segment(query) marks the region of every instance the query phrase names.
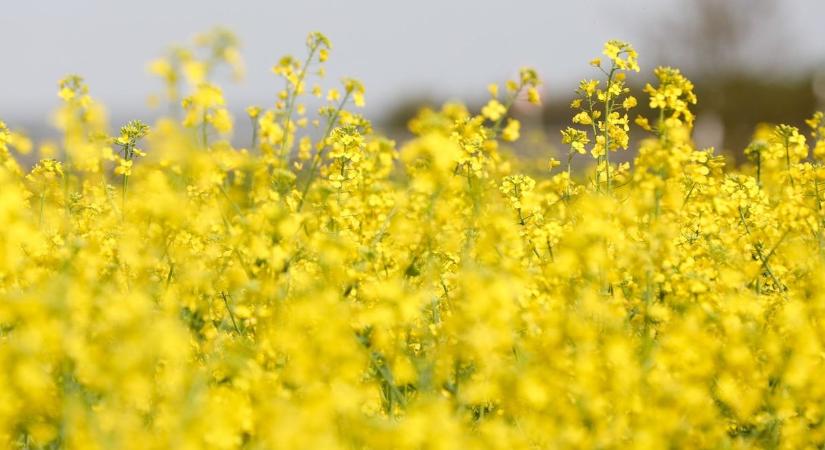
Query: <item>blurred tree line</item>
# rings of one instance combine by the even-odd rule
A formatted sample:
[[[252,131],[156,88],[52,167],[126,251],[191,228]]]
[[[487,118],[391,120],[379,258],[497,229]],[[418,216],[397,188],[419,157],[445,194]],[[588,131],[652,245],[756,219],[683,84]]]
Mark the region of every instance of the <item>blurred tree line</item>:
[[[675,9],[673,17],[667,17],[654,24],[636,24],[650,30],[647,40],[655,44],[654,65],[668,65],[680,68],[694,83],[699,101],[694,109],[697,114],[694,138],[699,146],[711,146],[740,158],[758,123],[787,123],[805,129],[804,121],[825,104],[825,70],[813,68],[791,68],[786,43],[781,15],[777,14],[783,6],[781,0],[682,0],[680,7]],[[527,128],[540,129],[548,133],[549,142],[559,144],[558,130],[570,124],[572,92],[568,95],[550,91],[544,98],[544,107],[540,113],[519,117]],[[387,117],[384,125],[390,130],[400,130],[422,105],[436,106],[442,102],[429,98],[419,98],[399,104]],[[630,86],[640,101],[638,108],[631,112],[632,118],[637,114],[653,117],[647,105],[642,83]],[[475,105],[481,105],[483,99],[477,99]]]

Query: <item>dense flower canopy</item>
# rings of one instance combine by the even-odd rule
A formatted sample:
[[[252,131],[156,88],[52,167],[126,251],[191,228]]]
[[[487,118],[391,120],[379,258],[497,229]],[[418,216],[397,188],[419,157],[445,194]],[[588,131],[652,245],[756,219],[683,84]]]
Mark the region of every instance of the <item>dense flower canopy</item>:
[[[457,102],[421,111],[408,125],[414,137],[401,145],[379,135],[357,109],[365,103],[364,85],[348,78],[337,88],[321,87],[332,44],[320,33],[309,34],[305,58],[283,57],[272,70],[284,83],[272,106],[246,109],[253,131],[246,149],[229,144],[234,120],[213,74],[226,65],[238,77],[244,72],[236,37],[224,29],[200,35],[192,47],[176,47],[149,67],[165,84],[164,98],[174,112],[150,126],[134,120],[112,135],[105,115],[81,77],[71,76],[59,82],[61,143],[39,145],[40,162],[28,167],[16,155],[36,151],[26,137],[0,124],[0,445],[4,448],[251,448],[777,448],[817,448],[825,444],[825,386],[819,380],[825,358],[824,234],[825,122],[820,112],[809,121],[810,134],[788,125],[758,127],[741,168],[691,141],[693,86],[676,68],[656,68],[657,83],[644,88],[656,117],[630,116],[637,102],[625,80],[639,69],[636,51],[627,43],[611,40],[591,63],[599,78],[578,85],[571,127],[561,132],[568,159],[535,168],[506,148],[521,132],[510,112],[515,103],[539,104],[539,75],[525,68],[513,80],[488,86],[490,99],[476,114]],[[633,162],[610,162],[637,141]],[[581,171],[573,158],[591,158],[594,163]]]

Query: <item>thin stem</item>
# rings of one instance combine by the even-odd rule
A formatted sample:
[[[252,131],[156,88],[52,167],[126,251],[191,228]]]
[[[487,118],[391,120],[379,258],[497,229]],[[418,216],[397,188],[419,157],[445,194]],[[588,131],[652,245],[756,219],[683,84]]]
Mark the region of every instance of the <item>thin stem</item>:
[[[572,171],[572,161],[574,152],[571,148],[568,153],[567,164],[567,170],[566,168],[567,176],[567,182],[565,200],[569,200],[571,195]]]
[[[777,288],[784,290],[788,290],[784,284],[780,282],[771,269],[768,263],[769,259],[774,253],[787,234],[787,231],[774,246],[766,257],[762,252],[762,248],[761,244],[757,242],[754,246],[757,256],[761,263],[761,268],[766,271],[771,278]],[[749,227],[744,216],[742,207],[739,207],[738,210],[741,221],[749,237],[753,238]],[[757,278],[757,284],[758,282],[758,276]]]
[[[207,114],[205,108],[204,111],[202,119],[201,129],[202,139],[203,145],[205,149],[208,149],[207,127]]]
[[[291,120],[294,107],[299,91],[300,87],[304,81],[308,67],[314,54],[318,48],[318,46],[314,45],[310,47],[310,51],[302,67],[301,71],[295,84],[292,93],[289,97],[287,107],[284,130],[280,148],[281,155],[285,161],[288,159],[288,153],[286,149],[287,140],[289,135],[289,128],[291,124]]]
[[[253,118],[251,119],[252,125],[252,130],[251,149],[253,150],[255,149],[257,145],[258,123],[256,119],[254,118]]]
[[[43,217],[44,211],[44,207],[45,191],[40,194],[39,216],[39,226],[42,227]],[[45,186],[44,184],[44,188],[45,190]]]
[[[233,208],[238,216],[242,216],[243,214],[242,210],[240,208],[232,199],[228,194],[223,185],[218,185],[219,189],[228,202]]]
[[[614,74],[616,70],[615,64],[609,72],[605,94],[605,116],[603,120],[604,126],[603,134],[604,138],[604,152],[607,187],[607,192],[610,193],[612,185],[611,180],[609,154],[610,150],[609,131],[609,125],[612,101],[610,91]]]
[[[657,126],[657,131],[660,141],[664,141],[665,136],[664,131],[664,122],[665,108],[666,107],[662,106],[659,111],[659,118]]]
[[[226,308],[229,314],[234,328],[238,335],[240,335],[241,331],[235,319],[234,315],[230,306],[228,302],[226,293],[222,291],[221,292],[220,294],[222,298]]]
[[[495,136],[498,136],[504,119],[509,115],[510,110],[514,104],[524,87],[524,84],[519,84],[518,88],[508,100],[505,105],[505,111],[493,125],[493,129]]]
[[[348,90],[344,96],[332,116],[331,116],[324,134],[321,141],[323,145],[314,158],[309,170],[308,178],[301,195],[297,211],[300,212],[305,204],[305,200],[311,186],[315,179],[316,171],[322,160],[324,152],[326,148],[326,141],[337,122],[338,117],[343,107],[348,100],[351,94]]]
[[[822,218],[822,205],[818,183],[818,179],[814,178],[815,191],[815,195],[817,207],[818,212],[817,217],[818,228],[817,237],[818,250],[821,255],[823,247]]]
[[[122,218],[125,217],[125,206],[126,196],[128,181],[128,174],[124,171],[122,178],[122,195],[121,214]],[[123,148],[124,154],[124,158],[127,162],[132,160],[131,145],[127,144]]]
[[[761,152],[757,152],[756,155],[757,175],[757,185],[761,187]]]
[[[125,209],[126,193],[128,181],[128,176],[124,173],[122,177],[122,204],[121,208],[122,210],[122,214],[125,214]]]
[[[794,187],[794,181],[791,172],[791,164],[789,152],[789,141],[787,137],[785,137],[784,140],[784,144],[786,152],[786,163],[788,174],[788,178],[792,187]]]
[[[590,121],[593,134],[593,140],[596,141],[596,137],[598,136],[598,132],[596,124],[596,119],[594,116],[594,103],[592,97],[588,96],[587,98],[588,102],[588,111],[590,115],[591,119]],[[597,192],[600,192],[601,190],[598,173],[598,165],[601,161],[602,156],[597,156],[597,174],[595,183]]]

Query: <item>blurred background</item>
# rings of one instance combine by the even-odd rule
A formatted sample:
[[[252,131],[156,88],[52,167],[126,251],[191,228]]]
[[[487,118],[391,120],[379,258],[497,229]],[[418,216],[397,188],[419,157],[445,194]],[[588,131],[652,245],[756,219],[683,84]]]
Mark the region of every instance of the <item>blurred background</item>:
[[[516,112],[537,138],[558,144],[558,129],[568,124],[572,115],[567,106],[580,78],[599,76],[587,61],[600,54],[603,42],[612,38],[630,41],[639,52],[642,72],[629,77],[642,106],[647,100],[640,90],[658,64],[678,66],[695,83],[699,99],[695,138],[698,145],[741,151],[758,122],[782,122],[799,125],[825,102],[825,0],[582,0],[566,2],[515,0],[419,0],[412,2],[353,0],[344,1],[144,0],[138,1],[89,0],[53,1],[5,2],[0,17],[0,62],[0,119],[36,138],[52,135],[48,113],[58,105],[56,81],[70,72],[85,76],[93,96],[107,105],[113,125],[134,118],[150,120],[160,112],[149,107],[146,98],[162,91],[162,83],[147,72],[147,64],[172,44],[188,42],[193,35],[219,24],[234,30],[241,39],[248,73],[242,84],[220,79],[231,107],[239,116],[248,104],[271,105],[282,84],[269,70],[282,54],[303,55],[305,34],[318,29],[332,39],[328,84],[344,75],[361,79],[367,87],[366,115],[391,136],[404,137],[406,120],[422,105],[436,105],[451,98],[477,106],[486,100],[486,83],[513,78],[521,65],[535,66],[544,80],[542,108],[518,108]]]

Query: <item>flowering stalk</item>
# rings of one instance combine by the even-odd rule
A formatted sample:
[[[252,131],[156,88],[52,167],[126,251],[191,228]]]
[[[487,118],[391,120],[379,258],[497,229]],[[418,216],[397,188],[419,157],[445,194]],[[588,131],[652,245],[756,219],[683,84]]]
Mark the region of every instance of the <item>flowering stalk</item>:
[[[149,126],[138,120],[134,120],[121,127],[119,137],[113,139],[113,143],[117,145],[121,148],[122,156],[119,157],[115,173],[122,175],[121,192],[122,190],[122,205],[121,210],[125,215],[125,205],[128,180],[132,170],[133,160],[135,156],[145,156],[145,153],[136,147],[137,142],[149,133]]]

